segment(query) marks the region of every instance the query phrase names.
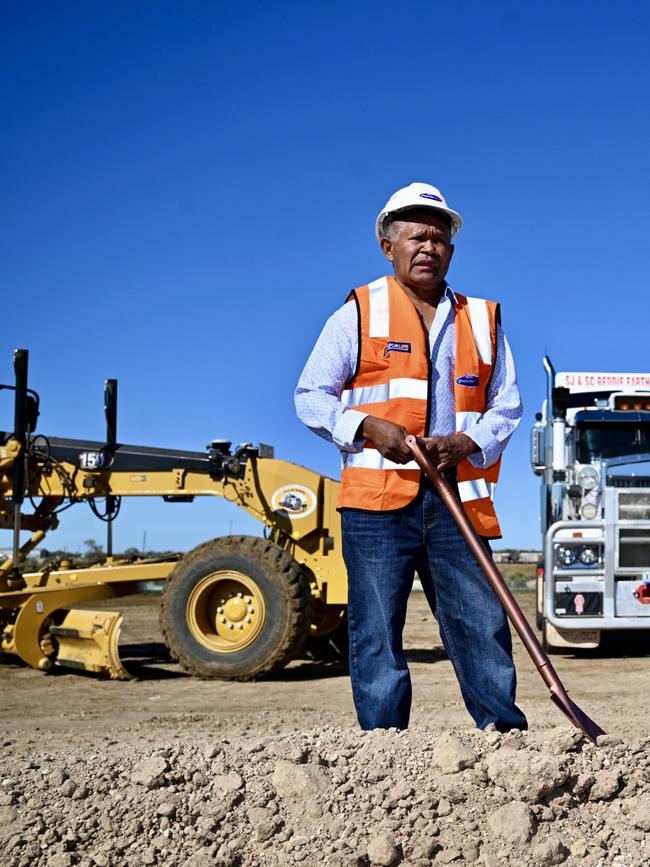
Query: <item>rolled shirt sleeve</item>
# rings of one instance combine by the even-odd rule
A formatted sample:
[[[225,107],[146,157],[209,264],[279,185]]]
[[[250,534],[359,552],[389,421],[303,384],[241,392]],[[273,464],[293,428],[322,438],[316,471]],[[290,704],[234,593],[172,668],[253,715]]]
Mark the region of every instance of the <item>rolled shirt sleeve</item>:
[[[497,347],[495,363],[487,395],[487,410],[473,426],[464,431],[479,447],[481,451],[470,455],[469,461],[478,468],[486,468],[496,463],[521,420],[523,408],[516,377],[513,357],[507,340],[500,326],[497,326]]]
[[[299,380],[294,396],[295,407],[298,417],[308,428],[321,437],[337,445],[340,450],[350,452],[360,452],[363,447],[363,439],[357,437],[358,428],[368,414],[344,406],[341,402],[341,394],[354,375],[357,362],[358,346],[357,306],[351,301],[339,308],[327,321],[309,357]]]

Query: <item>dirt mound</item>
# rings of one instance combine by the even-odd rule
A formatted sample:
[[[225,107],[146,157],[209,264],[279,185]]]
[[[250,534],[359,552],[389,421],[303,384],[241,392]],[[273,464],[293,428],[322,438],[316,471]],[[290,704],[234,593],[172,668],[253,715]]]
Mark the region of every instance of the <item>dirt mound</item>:
[[[565,726],[538,734],[510,733],[395,731],[354,732],[332,728],[265,740],[242,738],[213,742],[174,742],[147,750],[133,744],[0,759],[0,863],[12,867],[178,865],[182,867],[262,867],[266,865],[371,865],[423,867],[431,864],[536,865],[650,865],[650,738],[630,745],[606,736],[596,748]]]

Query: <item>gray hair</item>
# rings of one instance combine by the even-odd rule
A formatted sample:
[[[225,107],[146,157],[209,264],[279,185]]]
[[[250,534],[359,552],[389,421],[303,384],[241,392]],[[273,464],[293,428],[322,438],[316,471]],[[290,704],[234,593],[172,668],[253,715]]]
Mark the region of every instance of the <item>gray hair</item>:
[[[378,228],[379,239],[380,241],[386,238],[392,239],[396,223],[400,222],[397,218],[390,214],[384,217]]]

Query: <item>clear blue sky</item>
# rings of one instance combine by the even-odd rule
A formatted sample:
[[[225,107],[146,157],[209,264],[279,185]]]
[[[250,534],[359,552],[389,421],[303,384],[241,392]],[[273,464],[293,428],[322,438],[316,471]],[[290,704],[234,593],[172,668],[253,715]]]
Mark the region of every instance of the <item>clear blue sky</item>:
[[[538,483],[528,464],[528,430],[545,392],[541,359],[546,347],[558,369],[648,370],[650,193],[648,89],[650,8],[647,3],[330,2],[326,3],[120,2],[1,3],[0,72],[2,79],[0,289],[4,311],[0,381],[11,382],[11,350],[29,348],[31,383],[42,395],[41,433],[101,439],[103,380],[115,376],[120,382],[119,437],[124,442],[198,449],[215,437],[273,443],[278,455],[337,476],[337,451],[302,427],[294,415],[292,392],[300,370],[325,319],[354,287],[387,272],[373,233],[375,215],[393,190],[416,179],[435,183],[465,218],[449,280],[460,291],[502,301],[505,327],[516,358],[526,415],[506,454],[497,502],[507,545],[538,545]],[[149,547],[185,548],[229,531],[259,532],[258,525],[221,500],[175,506],[129,500],[115,528],[116,546],[140,545],[145,528]],[[71,510],[47,544],[77,547],[90,535],[103,542],[104,531],[84,505]],[[10,400],[0,395],[0,427],[11,428]]]

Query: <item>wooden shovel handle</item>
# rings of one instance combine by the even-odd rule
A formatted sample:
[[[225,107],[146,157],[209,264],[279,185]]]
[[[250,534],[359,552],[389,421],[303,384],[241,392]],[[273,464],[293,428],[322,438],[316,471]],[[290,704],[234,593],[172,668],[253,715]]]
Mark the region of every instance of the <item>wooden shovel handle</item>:
[[[541,646],[534,632],[513,596],[504,579],[486,550],[465,512],[461,502],[448,482],[432,463],[415,436],[410,435],[405,439],[416,461],[448,508],[474,556],[500,601],[526,649],[550,688],[551,684],[545,675],[553,672],[557,678],[547,655]]]

